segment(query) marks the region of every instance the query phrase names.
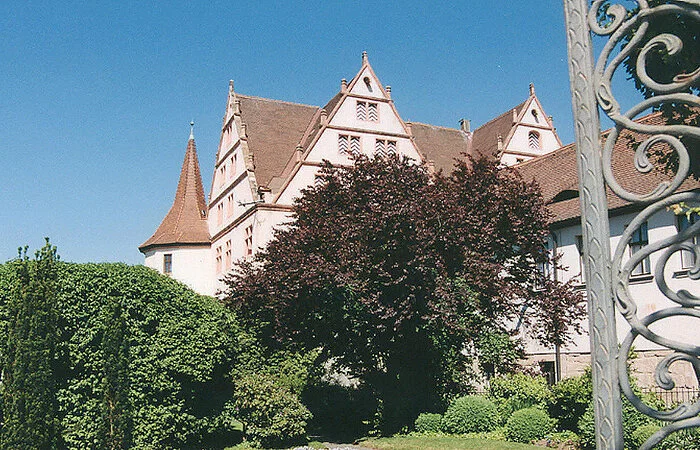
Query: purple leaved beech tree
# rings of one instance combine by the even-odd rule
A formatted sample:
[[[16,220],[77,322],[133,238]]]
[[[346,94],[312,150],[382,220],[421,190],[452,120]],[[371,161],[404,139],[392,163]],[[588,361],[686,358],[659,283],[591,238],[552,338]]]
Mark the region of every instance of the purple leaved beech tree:
[[[419,412],[439,409],[446,399],[468,389],[474,351],[483,333],[506,330],[524,304],[535,305],[547,296],[536,289],[537,264],[549,258],[544,246],[549,217],[536,185],[526,183],[511,169],[500,169],[485,160],[459,162],[451,176],[429,175],[425,167],[395,156],[384,158],[358,158],[353,168],[336,168],[326,165],[321,172],[322,183],[309,189],[295,202],[293,221],[275,234],[275,239],[251,260],[241,262],[226,280],[225,300],[265,344],[273,348],[321,348],[321,362],[329,361],[371,387],[380,401],[382,432],[391,433],[411,423]],[[545,306],[531,310],[545,311]]]

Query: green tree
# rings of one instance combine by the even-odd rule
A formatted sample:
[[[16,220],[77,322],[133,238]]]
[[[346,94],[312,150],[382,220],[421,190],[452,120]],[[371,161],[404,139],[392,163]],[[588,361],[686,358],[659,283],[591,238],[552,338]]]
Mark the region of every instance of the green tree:
[[[507,320],[515,318],[523,303],[540,301],[535,289],[537,263],[547,258],[544,246],[549,218],[537,186],[526,183],[511,169],[498,170],[492,161],[462,161],[450,177],[439,175],[431,179],[424,167],[396,157],[355,160],[354,168],[334,168],[328,165],[321,171],[322,185],[305,191],[295,204],[294,221],[251,261],[243,262],[226,281],[228,285],[225,301],[233,307],[247,326],[256,329],[265,345],[281,348],[298,345],[308,349],[321,348],[320,361],[327,361],[373,387],[381,405],[382,432],[390,433],[412,423],[419,412],[437,409],[451,396],[468,389],[471,360],[464,350],[479,345],[475,338],[485,332],[503,330]]]
[[[101,350],[104,358],[103,367],[103,389],[101,427],[100,436],[102,440],[101,448],[113,450],[130,448],[131,428],[131,406],[129,396],[129,348],[128,325],[120,303],[117,299],[110,298],[107,303],[101,343]]]
[[[10,263],[13,271],[12,284],[5,314],[6,318],[7,333],[2,351],[2,402],[3,424],[0,436],[0,445],[5,449],[51,449],[59,447],[60,433],[60,422],[57,395],[59,386],[58,353],[58,314],[55,307],[57,286],[57,262],[59,258],[55,249],[46,238],[46,245],[36,253],[34,260],[27,258],[27,249],[20,249],[19,258]]]

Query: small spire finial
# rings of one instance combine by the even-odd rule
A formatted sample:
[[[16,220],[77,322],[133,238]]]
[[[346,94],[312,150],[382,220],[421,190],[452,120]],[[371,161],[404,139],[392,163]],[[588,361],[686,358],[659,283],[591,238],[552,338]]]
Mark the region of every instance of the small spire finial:
[[[534,83],[530,83],[529,86],[529,92],[530,96],[533,96],[535,93]]]
[[[194,121],[193,119],[190,123],[190,134],[189,138],[190,140],[194,140],[194,136],[193,132],[194,126]]]
[[[363,63],[367,61],[367,51],[363,51],[362,54],[362,59]]]

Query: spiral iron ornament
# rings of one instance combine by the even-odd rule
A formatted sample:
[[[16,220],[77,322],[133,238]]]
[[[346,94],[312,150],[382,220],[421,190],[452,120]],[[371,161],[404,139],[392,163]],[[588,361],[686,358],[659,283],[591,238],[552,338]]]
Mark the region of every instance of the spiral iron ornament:
[[[635,121],[641,114],[664,105],[682,106],[700,112],[700,99],[696,94],[700,79],[700,66],[687,73],[678,73],[669,80],[655,80],[647,70],[651,55],[663,54],[667,62],[682,52],[684,42],[672,32],[650,35],[651,24],[660,18],[681,17],[700,28],[700,0],[673,0],[651,6],[647,0],[638,0],[634,9],[627,8],[630,2],[602,0],[564,0],[570,60],[570,73],[577,135],[583,228],[588,253],[609,230],[606,199],[587,193],[604,191],[606,185],[618,196],[642,209],[627,227],[615,247],[612,259],[606,255],[587,255],[587,280],[609,269],[611,286],[589,286],[589,304],[596,402],[601,402],[601,391],[612,392],[607,384],[618,381],[621,391],[639,411],[664,423],[663,427],[646,441],[641,449],[650,449],[676,431],[700,426],[700,399],[682,404],[668,411],[656,409],[633,392],[628,373],[628,354],[639,336],[671,351],[656,367],[655,381],[661,388],[671,390],[675,385],[670,369],[680,362],[692,366],[696,379],[700,383],[700,342],[688,342],[666,336],[652,325],[664,319],[681,318],[700,321],[700,297],[697,289],[700,278],[700,245],[692,243],[700,233],[700,220],[666,239],[649,243],[627,258],[627,250],[635,232],[651,217],[679,204],[700,206],[700,191],[678,192],[691,170],[691,156],[684,142],[689,138],[700,141],[700,128],[680,123],[657,125]],[[623,187],[616,178],[612,165],[615,146],[624,130],[643,136],[634,154],[634,166],[641,176],[655,169],[649,156],[652,147],[663,146],[676,155],[678,164],[670,180],[664,181],[648,192],[633,192]],[[629,286],[635,266],[657,251],[659,256],[654,272],[655,285],[673,305],[645,315],[638,309],[638,302]],[[654,95],[623,112],[612,88],[612,79],[619,67],[631,57],[638,81]],[[631,329],[617,351],[617,372],[613,377],[604,371],[596,354],[610,352],[611,338],[605,327],[614,327],[614,318],[595,316],[601,302],[613,302]],[[618,409],[600,407],[596,412],[597,448],[621,449],[623,444],[618,427],[610,425],[622,420]],[[693,291],[670,288],[666,269],[671,256],[684,251],[693,256],[694,264],[688,270],[688,278],[693,281]],[[594,140],[601,135],[599,116],[590,110],[599,107],[614,125],[602,147]],[[605,40],[601,51],[595,58],[591,39],[594,35]],[[603,176],[597,178],[590,176],[599,168]],[[592,214],[603,223],[591,223]],[[616,402],[612,394],[608,399]]]

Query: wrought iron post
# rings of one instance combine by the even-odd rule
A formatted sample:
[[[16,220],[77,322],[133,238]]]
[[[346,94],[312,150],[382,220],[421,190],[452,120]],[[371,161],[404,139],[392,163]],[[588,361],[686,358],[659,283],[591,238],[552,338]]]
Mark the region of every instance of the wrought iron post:
[[[648,37],[649,24],[663,16],[683,17],[700,27],[700,0],[676,0],[649,4],[649,0],[637,0],[636,8],[629,10],[619,2],[602,0],[564,0],[576,137],[582,224],[586,257],[585,266],[587,284],[596,423],[596,448],[622,450],[624,446],[622,428],[620,392],[642,413],[667,423],[644,443],[642,450],[650,449],[676,430],[700,426],[700,399],[684,403],[670,411],[658,410],[647,404],[632,391],[627,370],[627,356],[636,338],[640,336],[671,351],[656,367],[656,383],[665,390],[674,386],[669,367],[677,361],[689,362],[700,382],[700,343],[678,341],[661,335],[649,328],[654,322],[671,317],[687,317],[700,319],[700,296],[683,289],[673,290],[666,282],[665,267],[671,255],[685,250],[694,256],[694,264],[688,271],[688,278],[697,282],[700,278],[700,245],[692,240],[700,234],[700,220],[673,236],[649,244],[628,258],[626,251],[634,233],[652,216],[668,208],[697,207],[700,203],[700,192],[698,188],[676,193],[690,173],[690,155],[683,142],[684,138],[700,139],[700,128],[684,123],[657,125],[633,120],[641,113],[662,106],[669,108],[689,107],[697,115],[700,99],[696,94],[700,68],[677,74],[670,82],[657,82],[646,71],[647,56],[653,51],[661,51],[672,57],[684,47],[682,40],[670,32]],[[629,192],[616,181],[612,168],[612,156],[616,142],[625,129],[647,138],[640,142],[634,156],[635,169],[642,174],[654,169],[647,153],[657,144],[663,145],[677,156],[677,167],[671,180],[660,183],[653,191],[641,194]],[[634,268],[653,252],[662,252],[654,270],[654,278],[659,291],[678,306],[667,307],[645,316],[638,310],[634,295],[628,286]],[[611,87],[613,74],[624,60],[633,56],[638,80],[654,94],[623,113]],[[606,186],[616,195],[630,203],[639,205],[638,212],[621,236],[611,257]],[[615,322],[615,304],[631,329],[618,350]],[[615,125],[601,146],[599,106]],[[595,61],[591,34],[607,37],[607,41]]]
[[[569,69],[574,113],[583,239],[586,247],[585,275],[587,282],[587,296],[591,345],[596,441],[597,449],[622,450],[624,446],[622,429],[621,400],[617,372],[617,345],[610,259],[610,235],[600,147],[600,123],[593,83],[594,71],[592,43],[587,23],[588,9],[587,0],[565,0],[566,26],[569,49]]]

